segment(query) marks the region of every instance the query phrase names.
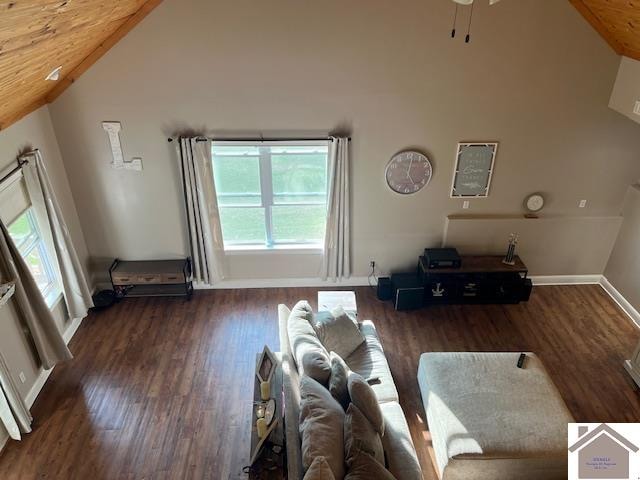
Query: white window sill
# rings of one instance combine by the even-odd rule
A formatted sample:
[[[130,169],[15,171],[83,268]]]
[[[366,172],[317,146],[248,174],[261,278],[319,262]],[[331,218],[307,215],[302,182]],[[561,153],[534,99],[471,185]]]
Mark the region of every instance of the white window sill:
[[[271,247],[254,245],[231,245],[225,247],[225,254],[230,256],[239,255],[253,255],[276,254],[305,254],[320,255],[323,251],[323,246],[319,244],[293,244],[289,245],[276,245]]]
[[[63,299],[63,295],[61,291],[56,289],[50,293],[45,297],[45,301],[50,310],[53,311]]]

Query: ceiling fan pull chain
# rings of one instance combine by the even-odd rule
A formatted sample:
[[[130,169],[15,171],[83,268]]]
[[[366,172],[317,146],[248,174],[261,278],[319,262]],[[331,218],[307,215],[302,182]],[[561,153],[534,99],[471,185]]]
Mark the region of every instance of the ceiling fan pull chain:
[[[470,33],[473,15],[474,5],[474,3],[472,3],[471,6],[471,10],[469,19],[468,28],[467,34],[465,38],[465,43],[470,43]]]
[[[456,2],[455,9],[454,18],[452,31],[451,36],[453,38],[455,38],[456,32],[456,27],[458,11],[459,6]]]

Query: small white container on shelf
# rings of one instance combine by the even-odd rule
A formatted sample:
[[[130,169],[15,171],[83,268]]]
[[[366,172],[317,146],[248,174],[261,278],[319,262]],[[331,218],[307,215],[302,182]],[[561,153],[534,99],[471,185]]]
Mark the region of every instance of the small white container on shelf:
[[[10,283],[0,284],[0,306],[5,305],[12,296],[15,292],[15,284],[12,282],[8,282]]]

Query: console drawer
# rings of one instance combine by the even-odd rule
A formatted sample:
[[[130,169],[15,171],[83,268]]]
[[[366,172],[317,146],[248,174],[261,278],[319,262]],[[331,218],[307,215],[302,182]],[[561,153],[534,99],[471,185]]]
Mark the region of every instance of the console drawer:
[[[184,275],[175,273],[173,274],[162,274],[161,277],[161,283],[166,284],[173,284],[184,283],[185,281]]]
[[[137,282],[137,276],[135,275],[119,273],[112,273],[112,281],[114,285],[129,285],[133,284]]]
[[[157,284],[162,283],[162,276],[159,274],[143,274],[137,276],[137,282],[135,283],[142,284]]]

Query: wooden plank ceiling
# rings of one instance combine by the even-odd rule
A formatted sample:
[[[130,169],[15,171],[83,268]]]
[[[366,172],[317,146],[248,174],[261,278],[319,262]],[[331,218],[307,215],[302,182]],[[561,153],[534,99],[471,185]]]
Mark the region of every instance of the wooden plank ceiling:
[[[55,99],[85,71],[162,1],[160,0],[0,0],[0,131],[30,112]],[[640,0],[569,0],[595,29],[602,35],[617,53],[640,60]],[[55,82],[45,80],[46,76],[58,66],[62,66],[61,78]]]
[[[640,60],[640,0],[569,0],[585,18],[600,34],[618,54]]]
[[[34,110],[56,98],[111,47],[158,5],[160,0],[0,0],[0,131]],[[45,80],[48,74],[61,65],[60,79],[54,82]]]

